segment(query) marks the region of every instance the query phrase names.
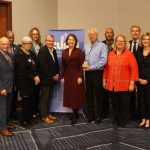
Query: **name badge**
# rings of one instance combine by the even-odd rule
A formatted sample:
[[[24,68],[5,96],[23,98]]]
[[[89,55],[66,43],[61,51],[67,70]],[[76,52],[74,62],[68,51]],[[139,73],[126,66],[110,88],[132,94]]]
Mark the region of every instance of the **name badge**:
[[[31,59],[28,59],[28,62],[31,62]]]

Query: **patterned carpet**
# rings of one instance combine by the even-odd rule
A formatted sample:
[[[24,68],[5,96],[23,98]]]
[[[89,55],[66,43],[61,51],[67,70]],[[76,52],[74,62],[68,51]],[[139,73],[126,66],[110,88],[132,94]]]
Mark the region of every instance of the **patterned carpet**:
[[[17,121],[13,121],[14,124],[17,124],[17,127],[14,132],[14,136],[10,137],[4,137],[0,134],[0,150],[87,150],[143,150],[150,150],[150,129],[146,130],[139,128],[137,123],[134,121],[129,122],[126,128],[117,128],[115,124],[112,124],[111,119],[104,119],[101,124],[98,125],[93,122],[91,123],[86,123],[86,119],[81,114],[79,120],[76,125],[70,125],[70,121],[68,119],[70,114],[56,114],[57,120],[53,125],[49,125],[38,120],[39,123],[36,125],[25,129],[20,126]]]

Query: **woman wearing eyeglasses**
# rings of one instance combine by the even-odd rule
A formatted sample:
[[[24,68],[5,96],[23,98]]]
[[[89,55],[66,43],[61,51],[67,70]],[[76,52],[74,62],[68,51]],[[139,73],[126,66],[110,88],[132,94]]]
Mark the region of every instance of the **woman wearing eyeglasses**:
[[[129,118],[129,109],[131,92],[134,90],[135,83],[138,79],[138,68],[136,60],[132,52],[130,52],[127,48],[126,44],[127,42],[124,35],[118,35],[115,39],[115,45],[114,50],[111,51],[108,55],[108,61],[105,67],[103,77],[103,87],[107,90],[109,91],[110,96],[112,103],[114,118],[115,123],[116,123],[121,127],[125,127],[127,122]]]
[[[32,119],[33,110],[33,106],[35,91],[35,87],[40,83],[40,79],[37,72],[38,68],[36,59],[34,53],[33,54],[30,50],[32,42],[32,40],[30,37],[26,36],[22,38],[22,48],[16,56],[15,54],[15,65],[16,83],[17,89],[18,89],[22,98],[22,114],[21,125],[25,126],[26,127],[33,124]]]
[[[32,40],[31,49],[30,49],[35,55],[37,59],[38,54],[40,50],[43,46],[42,42],[41,41],[41,35],[39,29],[37,27],[33,27],[29,32],[29,36]],[[38,84],[35,88],[35,98],[34,103],[33,114],[33,118],[35,118],[39,117],[39,98],[40,88],[40,84]]]

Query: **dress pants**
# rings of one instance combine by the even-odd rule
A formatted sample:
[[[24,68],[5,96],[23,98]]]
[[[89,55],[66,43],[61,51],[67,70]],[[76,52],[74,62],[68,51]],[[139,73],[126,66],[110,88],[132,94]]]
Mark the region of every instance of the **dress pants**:
[[[8,119],[9,120],[10,113],[11,107],[12,97],[12,93],[7,93],[7,96],[4,96],[0,95],[0,129],[6,129],[6,125]]]
[[[111,93],[110,91],[110,96],[112,103],[113,111],[114,119],[115,119],[114,121],[120,125],[125,126],[127,122],[129,119],[130,103],[130,101],[131,93],[127,91],[120,92],[116,92],[112,91]]]
[[[104,118],[107,117],[110,111],[110,106],[109,93],[107,90],[103,88],[103,116]]]
[[[130,116],[133,120],[134,119],[136,118],[138,114],[137,110],[138,108],[136,107],[138,107],[136,95],[136,91],[134,90],[135,91],[131,92],[130,105]]]
[[[145,118],[146,119],[150,119],[150,84],[146,85],[140,85],[138,82],[137,86],[138,90],[139,107],[139,111],[140,117],[141,119]]]
[[[33,107],[34,95],[26,96],[22,96],[21,94],[22,100],[22,122],[27,122],[31,120],[32,119],[33,111]]]
[[[48,117],[50,110],[50,100],[52,96],[54,85],[55,84],[52,85],[48,87],[43,87],[41,88],[40,99],[39,106],[41,117],[44,118]]]
[[[89,71],[85,72],[86,89],[87,108],[87,116],[89,120],[99,118],[101,119],[102,117],[102,108],[103,110],[102,101],[103,94],[102,83],[102,76],[103,72],[102,70],[99,70],[95,71]]]
[[[40,84],[36,86],[35,89],[35,93],[33,107],[33,114],[35,114],[35,116],[38,112],[39,114],[39,102],[40,88]]]

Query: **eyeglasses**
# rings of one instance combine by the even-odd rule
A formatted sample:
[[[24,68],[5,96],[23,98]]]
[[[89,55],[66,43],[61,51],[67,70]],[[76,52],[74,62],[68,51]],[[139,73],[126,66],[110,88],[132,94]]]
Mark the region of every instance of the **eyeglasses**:
[[[29,43],[25,42],[27,43],[22,43],[25,44],[31,44],[33,43]]]
[[[40,34],[38,33],[34,33],[36,34],[32,34],[33,36],[38,35]]]
[[[126,41],[115,41],[118,43],[124,43]]]

